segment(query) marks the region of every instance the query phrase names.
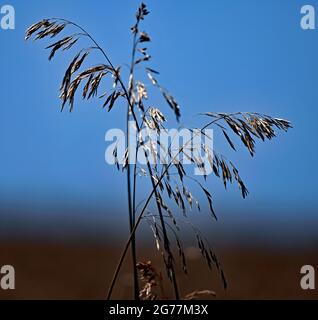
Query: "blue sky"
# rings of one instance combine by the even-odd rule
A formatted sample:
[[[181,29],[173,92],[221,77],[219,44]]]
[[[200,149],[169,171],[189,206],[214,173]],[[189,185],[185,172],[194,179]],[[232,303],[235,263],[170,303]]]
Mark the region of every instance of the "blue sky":
[[[146,1],[151,12],[143,26],[152,37],[150,48],[153,58],[151,66],[161,71],[160,80],[173,94],[182,106],[182,121],[190,125],[196,113],[208,111],[252,111],[261,112],[292,121],[294,129],[269,143],[258,144],[254,160],[242,147],[237,153],[225,148],[223,137],[215,133],[215,143],[217,147],[227,151],[227,155],[236,163],[251,193],[247,200],[242,201],[236,187],[224,193],[220,182],[214,180],[208,185],[214,194],[217,207],[227,206],[242,209],[248,216],[255,214],[255,209],[269,209],[274,215],[280,214],[285,217],[301,212],[304,216],[314,214],[318,206],[316,161],[318,153],[316,136],[318,111],[318,30],[305,31],[300,28],[300,11],[303,1],[250,1],[246,0],[182,1]],[[118,203],[122,208],[125,204],[125,177],[104,162],[104,152],[107,145],[104,139],[106,130],[123,124],[125,105],[119,105],[110,114],[100,108],[100,100],[86,103],[77,98],[73,114],[59,112],[58,88],[65,68],[72,56],[66,54],[64,59],[59,53],[52,63],[47,61],[46,42],[30,43],[23,40],[25,27],[43,18],[56,16],[74,20],[92,33],[109,54],[116,65],[128,63],[131,43],[130,30],[139,1],[108,0],[104,1],[11,1],[16,13],[16,31],[0,31],[1,54],[0,141],[1,152],[0,171],[0,201],[4,206],[70,205],[109,208]],[[91,61],[94,65],[102,60],[96,55]],[[168,108],[164,107],[169,119],[174,118]],[[310,0],[312,4],[318,9],[318,1]]]

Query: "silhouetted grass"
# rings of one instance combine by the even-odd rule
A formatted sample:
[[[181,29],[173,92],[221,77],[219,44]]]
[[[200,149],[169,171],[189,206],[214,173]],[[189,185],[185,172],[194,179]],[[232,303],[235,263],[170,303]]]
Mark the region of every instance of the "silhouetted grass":
[[[130,234],[120,259],[107,295],[110,299],[123,262],[130,246],[132,251],[134,282],[134,299],[148,299],[167,298],[168,294],[163,292],[162,274],[154,268],[150,262],[142,262],[138,263],[135,238],[137,229],[141,221],[146,221],[151,228],[157,248],[163,259],[167,276],[171,281],[176,299],[180,299],[180,295],[175,268],[177,259],[172,248],[176,247],[183,272],[187,274],[187,263],[183,248],[179,223],[182,220],[190,224],[203,259],[211,269],[213,264],[220,274],[225,288],[226,284],[224,272],[215,254],[207,240],[189,220],[189,210],[201,210],[202,206],[193,193],[199,190],[205,196],[212,215],[216,220],[216,214],[213,208],[213,193],[205,186],[208,176],[206,164],[203,159],[202,151],[207,158],[214,176],[222,180],[226,189],[228,183],[236,182],[244,199],[248,195],[248,191],[237,169],[232,162],[206,144],[193,145],[193,139],[199,134],[204,134],[204,130],[212,127],[219,130],[231,149],[236,150],[232,137],[237,135],[252,157],[255,153],[255,142],[269,140],[276,136],[274,129],[287,131],[291,126],[289,121],[253,112],[239,112],[230,114],[213,112],[201,113],[206,122],[200,129],[192,129],[193,136],[176,150],[172,150],[172,145],[161,146],[158,137],[148,142],[140,134],[143,129],[155,130],[159,134],[167,129],[165,125],[167,119],[161,108],[151,106],[149,102],[148,85],[137,80],[136,66],[140,67],[145,66],[142,70],[148,77],[151,85],[158,89],[164,100],[172,110],[177,120],[181,118],[181,109],[175,98],[163,87],[159,84],[158,78],[159,72],[147,66],[151,59],[146,46],[151,39],[148,33],[140,30],[141,23],[149,13],[143,2],[137,10],[135,23],[131,29],[133,42],[128,78],[125,82],[121,66],[115,67],[106,52],[86,30],[74,22],[58,18],[45,19],[29,27],[26,32],[26,40],[33,36],[35,40],[47,38],[55,38],[68,28],[76,31],[45,47],[50,50],[49,61],[59,52],[69,50],[80,44],[81,48],[73,58],[66,70],[60,88],[61,110],[68,104],[70,112],[74,110],[75,95],[79,90],[83,99],[97,97],[102,100],[101,107],[110,111],[114,109],[118,101],[124,101],[127,105],[126,119],[127,141],[123,164],[118,160],[118,149],[114,148],[113,155],[118,169],[126,172],[129,216]],[[144,153],[146,161],[145,166],[129,163],[130,137],[129,121],[133,121],[136,128],[137,145],[134,151],[135,156],[140,150]],[[148,177],[151,184],[147,198],[137,206],[137,189],[140,175]],[[96,50],[105,61],[84,69],[83,65]],[[183,158],[187,160],[202,173],[202,179],[192,176],[183,164]],[[185,297],[189,299],[214,295],[212,290],[195,291]],[[112,84],[105,93],[99,94],[100,87],[104,87],[107,79]],[[138,270],[144,286],[139,290]],[[154,213],[149,206],[152,200],[157,207]],[[85,39],[91,43],[88,47],[82,46]],[[154,286],[161,288],[159,293],[153,293]],[[160,145],[160,155],[154,148]],[[183,213],[179,216],[175,213],[179,210]]]

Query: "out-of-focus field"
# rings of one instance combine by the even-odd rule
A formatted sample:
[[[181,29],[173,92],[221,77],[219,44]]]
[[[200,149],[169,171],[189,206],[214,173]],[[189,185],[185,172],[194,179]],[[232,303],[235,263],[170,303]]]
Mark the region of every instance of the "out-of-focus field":
[[[10,291],[0,290],[0,299],[104,299],[107,287],[119,256],[120,247],[116,248],[102,244],[62,243],[27,241],[2,242],[0,246],[0,265],[9,264],[14,265],[16,272],[16,290]],[[220,279],[215,272],[209,272],[205,264],[201,261],[197,252],[190,248],[186,251],[189,258],[189,277],[182,276],[180,282],[183,294],[191,292],[196,289],[211,289],[217,292],[217,299],[318,299],[318,291],[303,291],[300,287],[300,269],[302,265],[311,264],[318,268],[318,257],[317,252],[300,249],[292,250],[274,250],[266,248],[253,249],[241,246],[236,248],[218,250],[218,256],[224,267],[229,285],[227,290],[223,291]],[[128,266],[126,264],[114,293],[114,298],[125,299],[129,298],[131,293],[131,277]],[[156,267],[161,266],[160,260],[153,257],[153,250],[145,249],[139,252],[140,260],[152,259]]]

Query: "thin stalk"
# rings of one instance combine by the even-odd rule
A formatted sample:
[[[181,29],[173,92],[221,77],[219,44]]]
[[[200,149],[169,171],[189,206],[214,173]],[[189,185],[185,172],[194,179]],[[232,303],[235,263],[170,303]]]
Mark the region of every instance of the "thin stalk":
[[[169,272],[171,271],[172,282],[174,288],[176,301],[180,299],[178,286],[176,278],[176,275],[173,262],[173,256],[170,248],[169,241],[167,233],[164,219],[161,207],[157,200],[159,196],[157,190],[157,186],[154,179],[153,180],[152,170],[150,165],[148,161],[147,167],[148,165],[148,170],[151,175],[151,181],[153,190],[155,190],[155,195],[157,207],[160,218],[161,225],[164,238],[164,242],[165,250],[167,251],[168,255],[168,264]]]
[[[135,210],[136,188],[136,178],[135,174],[136,168],[135,164],[133,179],[133,186],[132,199],[131,196],[131,176],[129,159],[128,157],[127,178],[127,182],[129,198],[129,205],[130,227],[130,232],[132,232],[135,221]],[[130,99],[127,103],[127,147],[130,151],[130,132],[129,127],[130,113],[131,97],[134,84],[133,83],[133,78],[135,61],[136,41],[136,34],[134,34],[133,41],[132,58],[131,62],[130,71],[129,81],[132,81],[129,84],[129,90],[127,99]],[[134,294],[135,300],[139,300],[139,285],[137,265],[136,248],[136,235],[134,234],[132,238],[131,244],[132,256],[133,269],[134,285]]]
[[[134,290],[134,296],[135,300],[139,300],[139,291],[138,274],[137,267],[136,248],[135,233],[134,235],[131,243],[132,259],[133,268]],[[129,157],[130,155],[128,153],[127,177],[127,190],[128,202],[129,216],[129,220],[130,232],[132,232],[134,224],[134,216],[132,203],[131,186],[131,177],[130,168]],[[128,105],[127,116],[127,150],[131,149],[130,148],[130,140],[129,135],[130,137],[129,122],[130,117],[129,112],[129,107]]]

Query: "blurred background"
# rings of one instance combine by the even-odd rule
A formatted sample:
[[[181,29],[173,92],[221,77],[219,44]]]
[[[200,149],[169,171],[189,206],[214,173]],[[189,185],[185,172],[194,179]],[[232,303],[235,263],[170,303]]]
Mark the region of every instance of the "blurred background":
[[[316,168],[317,150],[316,129],[318,90],[318,30],[301,30],[300,25],[302,1],[256,1],[240,0],[186,1],[148,0],[149,15],[142,26],[153,38],[149,47],[152,57],[151,67],[160,71],[160,82],[171,91],[181,106],[182,122],[189,125],[202,123],[203,119],[194,115],[208,111],[220,112],[253,111],[291,120],[294,128],[271,142],[257,144],[256,155],[253,160],[243,146],[236,152],[229,150],[221,134],[214,133],[214,144],[236,164],[250,192],[244,201],[235,185],[225,191],[220,180],[211,179],[208,184],[219,220],[213,222],[206,206],[200,213],[193,212],[190,217],[212,243],[227,276],[229,287],[224,292],[217,274],[202,263],[190,235],[185,234],[186,252],[190,262],[190,275],[181,281],[184,294],[199,289],[214,289],[220,298],[258,299],[271,298],[318,298],[317,291],[304,292],[299,286],[301,266],[310,264],[318,268],[317,172]],[[62,1],[46,2],[33,0],[26,2],[10,0],[16,11],[16,30],[0,30],[1,55],[0,100],[0,265],[11,264],[16,268],[16,290],[8,292],[0,291],[0,299],[103,299],[121,250],[128,234],[125,175],[118,173],[115,167],[105,163],[104,154],[108,144],[104,138],[107,129],[124,126],[125,105],[119,103],[110,114],[102,109],[98,99],[87,103],[77,98],[74,113],[60,112],[58,87],[73,53],[58,54],[51,64],[47,60],[46,42],[24,42],[24,31],[29,25],[44,18],[61,17],[75,21],[87,29],[110,55],[115,65],[124,65],[130,62],[131,40],[130,30],[139,1]],[[150,231],[144,226],[138,240],[139,249],[138,256],[141,261],[153,260],[160,266],[160,259],[155,253]],[[116,298],[129,298],[132,292],[128,258],[115,293]],[[94,54],[89,62],[97,65],[103,58]],[[165,105],[163,110],[173,125],[173,115]],[[155,98],[151,103],[156,106],[164,105],[162,100]],[[140,198],[145,197],[145,187],[137,191]],[[310,0],[311,4],[318,8],[318,1]]]

